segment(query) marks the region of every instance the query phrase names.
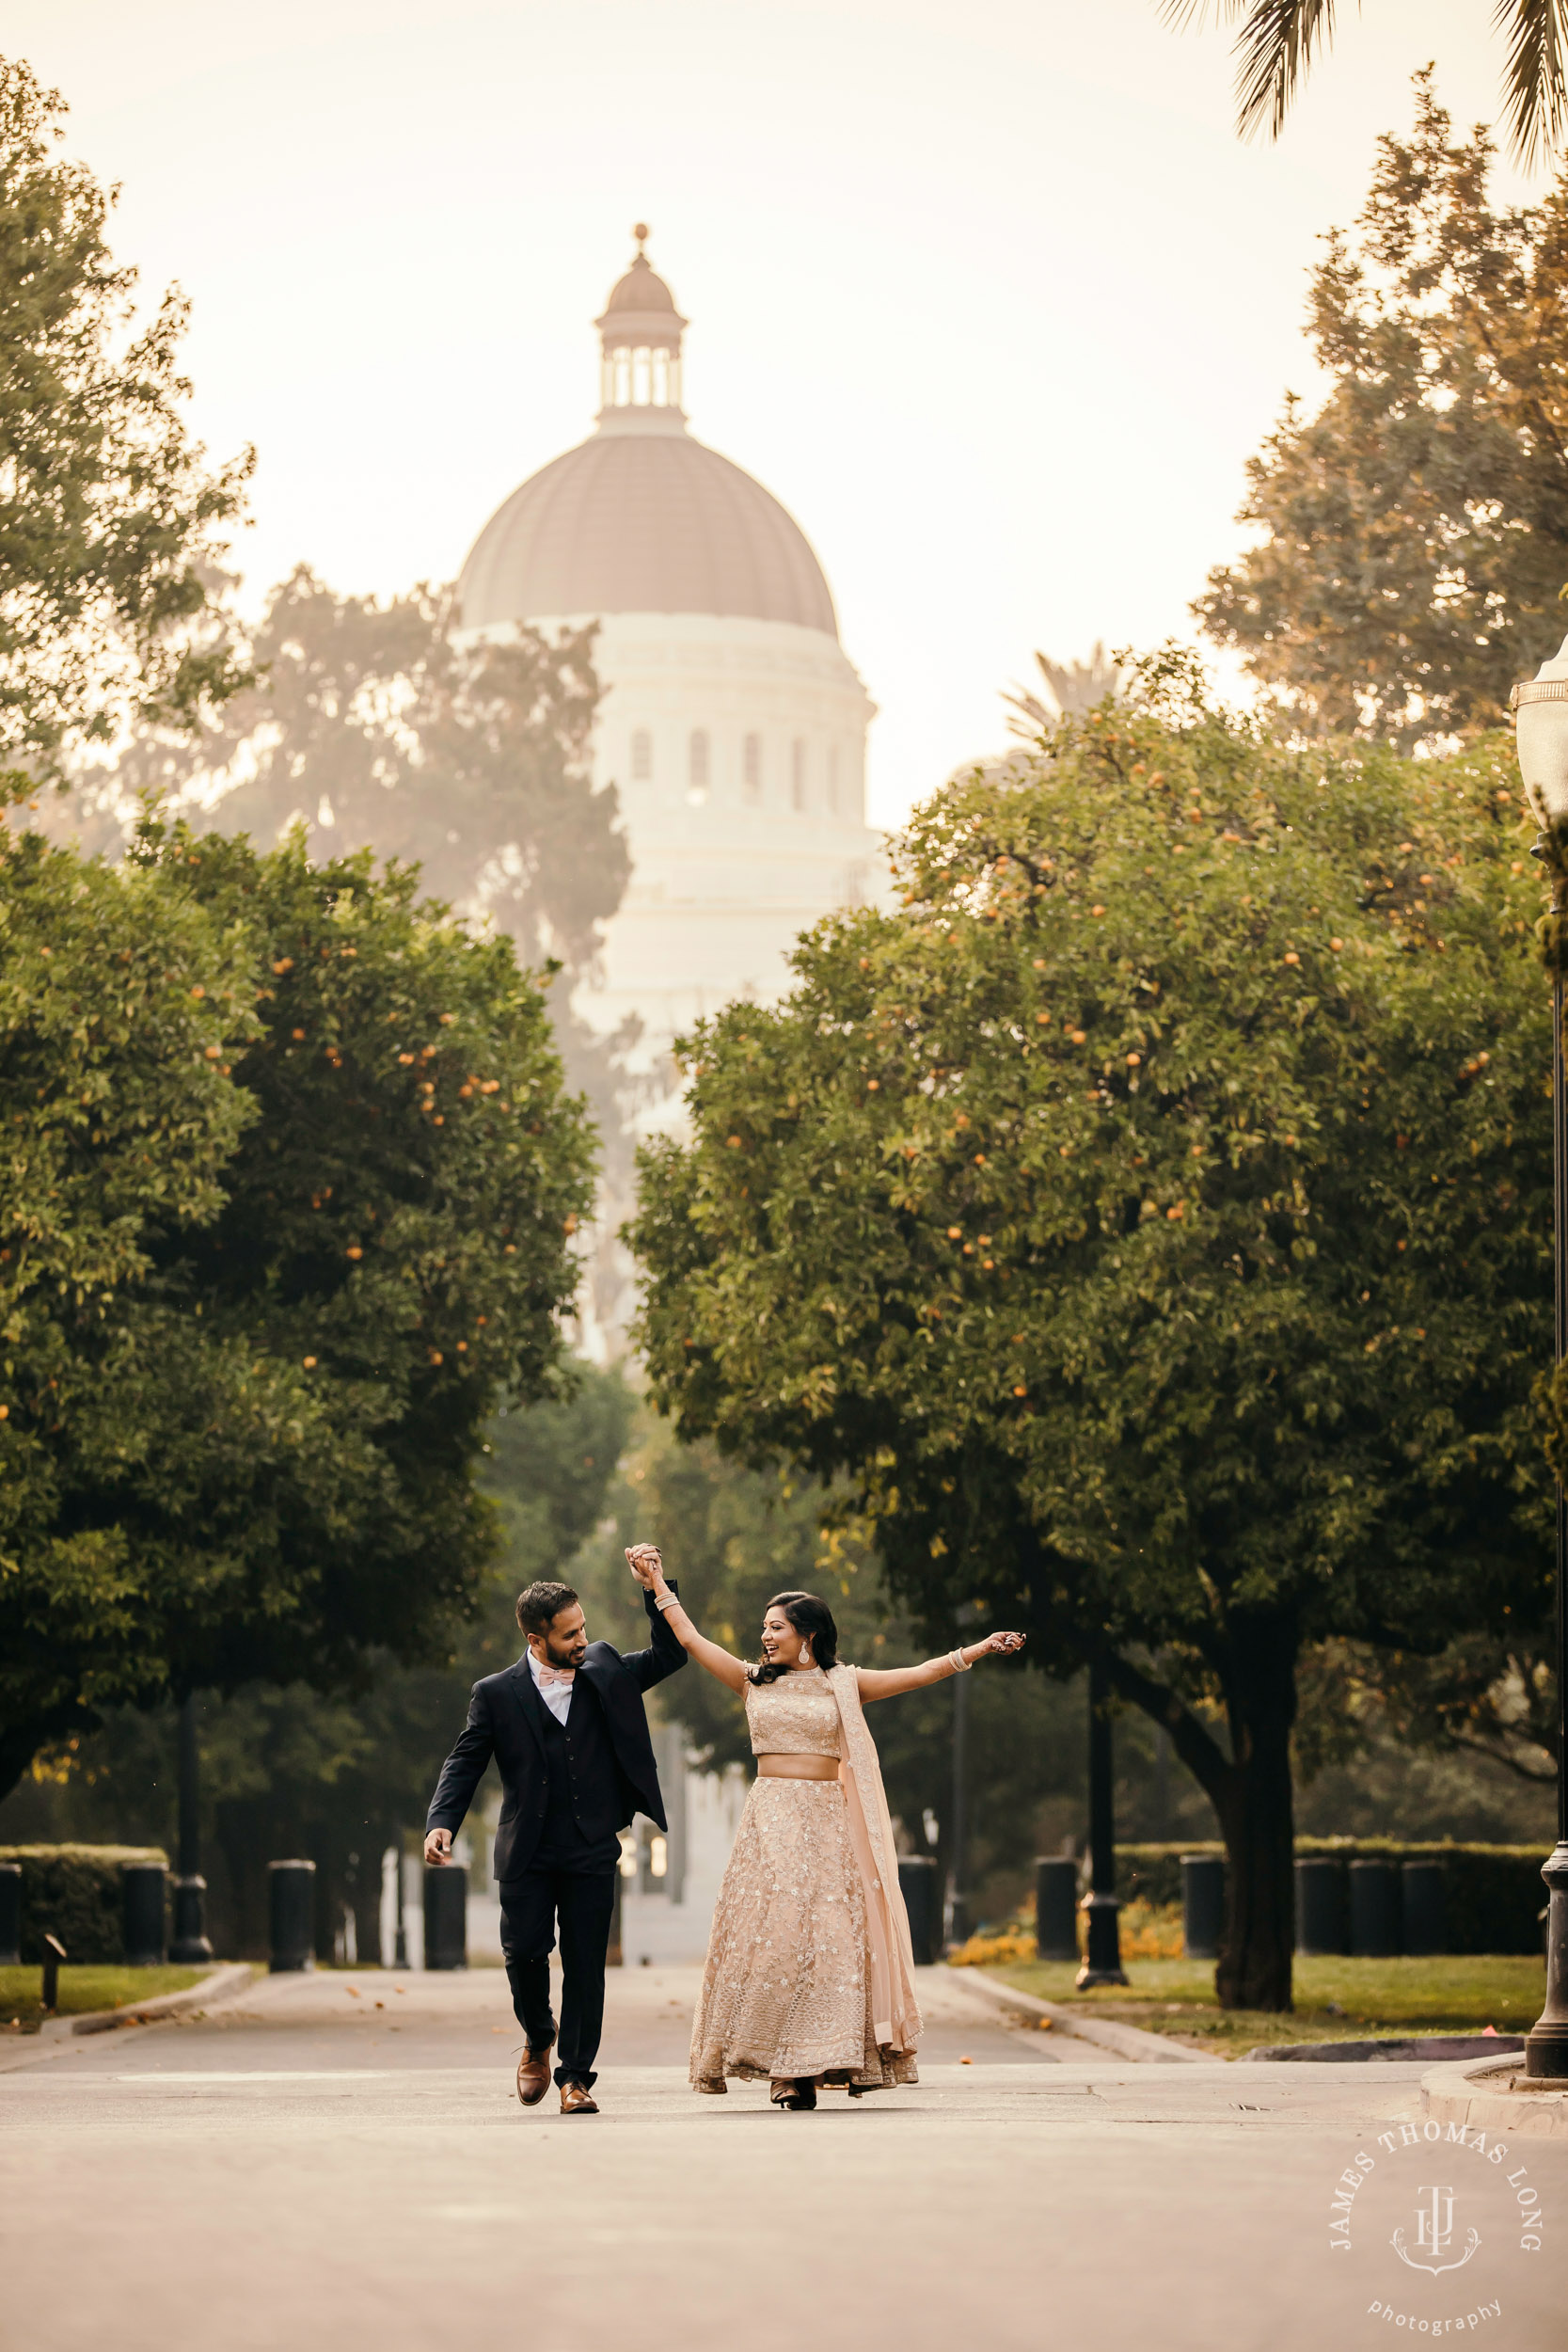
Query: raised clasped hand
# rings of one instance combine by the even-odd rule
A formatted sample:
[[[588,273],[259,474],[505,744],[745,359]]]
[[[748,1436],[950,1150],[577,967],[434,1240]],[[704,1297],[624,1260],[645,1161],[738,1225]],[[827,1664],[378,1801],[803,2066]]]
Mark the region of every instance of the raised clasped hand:
[[[1013,1654],[1023,1649],[1027,1637],[1021,1632],[1009,1630],[997,1630],[989,1637],[987,1646],[993,1652],[999,1654]]]
[[[650,1544],[640,1543],[626,1549],[626,1557],[632,1574],[645,1589],[651,1588],[661,1568],[661,1559],[657,1548]]]

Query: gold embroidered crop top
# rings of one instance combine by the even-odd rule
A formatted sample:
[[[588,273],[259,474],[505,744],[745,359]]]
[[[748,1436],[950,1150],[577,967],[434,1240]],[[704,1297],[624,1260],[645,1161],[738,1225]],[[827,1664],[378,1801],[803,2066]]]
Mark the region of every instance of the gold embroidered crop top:
[[[752,1755],[812,1754],[839,1759],[841,1753],[841,1733],[838,1703],[820,1668],[790,1672],[769,1684],[749,1684],[745,1694]]]

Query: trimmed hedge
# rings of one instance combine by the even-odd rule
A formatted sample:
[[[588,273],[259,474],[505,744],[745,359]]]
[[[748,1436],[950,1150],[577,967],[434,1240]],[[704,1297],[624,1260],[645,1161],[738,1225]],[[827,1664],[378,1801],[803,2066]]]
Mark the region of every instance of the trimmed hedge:
[[[167,1855],[158,1847],[65,1845],[0,1845],[0,1862],[19,1863],[22,1868],[20,1960],[24,1964],[42,1961],[42,1933],[52,1931],[65,1947],[68,1964],[119,1964],[124,1962],[122,1869],[129,1863],[167,1865]]]
[[[1446,1950],[1450,1954],[1539,1954],[1544,1946],[1541,1915],[1547,1897],[1540,1872],[1551,1851],[1547,1848],[1444,1842],[1406,1843],[1391,1839],[1301,1838],[1295,1842],[1296,1858],[1328,1857],[1342,1860],[1440,1860],[1446,1870]],[[1181,1899],[1180,1859],[1183,1853],[1223,1854],[1223,1846],[1215,1841],[1117,1846],[1117,1887],[1124,1899],[1139,1898],[1151,1903],[1179,1904]]]

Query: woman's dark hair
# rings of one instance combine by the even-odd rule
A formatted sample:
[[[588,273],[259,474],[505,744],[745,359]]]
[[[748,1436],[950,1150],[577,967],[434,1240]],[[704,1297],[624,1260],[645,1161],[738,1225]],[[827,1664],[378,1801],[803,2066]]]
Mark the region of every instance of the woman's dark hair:
[[[837,1664],[837,1627],[830,1608],[819,1597],[801,1591],[785,1591],[773,1596],[764,1611],[780,1608],[796,1632],[810,1642],[814,1662],[825,1670]],[[748,1669],[749,1677],[753,1684],[769,1683],[793,1669],[764,1661]]]

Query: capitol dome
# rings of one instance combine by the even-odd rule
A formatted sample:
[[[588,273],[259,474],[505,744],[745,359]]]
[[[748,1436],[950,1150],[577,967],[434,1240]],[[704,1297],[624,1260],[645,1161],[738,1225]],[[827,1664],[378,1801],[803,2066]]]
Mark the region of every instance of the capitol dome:
[[[788,623],[837,638],[836,616],[826,579],[802,532],[782,505],[752,476],[688,434],[601,432],[548,464],[511,495],[485,527],[464,566],[461,586],[463,627],[482,628],[535,615],[692,612]]]
[[[601,405],[594,436],[548,464],[512,493],[483,531],[463,567],[460,589],[463,628],[480,630],[545,615],[682,612],[784,623],[837,637],[837,621],[826,579],[804,534],[785,509],[752,476],[690,436],[681,405],[681,337],[687,323],[641,248],[647,229],[637,225],[638,251],[596,322],[602,335]]]
[[[503,640],[519,628],[594,628],[594,661],[603,691],[594,738],[594,783],[616,792],[633,865],[624,903],[606,928],[601,960],[575,1001],[595,1027],[612,1030],[634,1014],[651,1063],[698,1019],[738,996],[769,1002],[791,984],[789,958],[800,934],[831,910],[876,898],[886,886],[883,845],[864,825],[864,737],[874,707],[842,645],[828,580],[799,524],[756,479],[692,437],[682,404],[682,318],[670,287],[648,263],[640,225],[636,255],[595,322],[601,337],[600,404],[592,436],[531,476],[501,503],[476,539],[460,576],[461,628],[466,639]]]

